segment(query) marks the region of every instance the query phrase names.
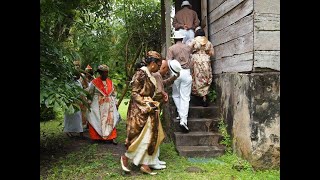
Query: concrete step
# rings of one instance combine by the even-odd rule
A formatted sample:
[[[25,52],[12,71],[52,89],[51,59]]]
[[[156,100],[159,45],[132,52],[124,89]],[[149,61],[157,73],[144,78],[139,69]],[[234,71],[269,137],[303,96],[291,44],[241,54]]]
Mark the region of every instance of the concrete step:
[[[175,132],[174,131],[175,145],[178,146],[205,146],[218,145],[219,143],[222,139],[223,138],[220,133],[208,132],[196,132],[190,131],[189,133]]]
[[[221,119],[215,118],[188,118],[188,122],[187,123],[190,130],[193,131],[211,132],[218,132],[218,124],[220,120]],[[180,121],[181,120],[176,120],[176,118],[173,119],[174,123],[174,126],[175,132],[182,132],[181,128],[179,127]]]
[[[214,145],[212,146],[176,146],[176,148],[180,156],[189,157],[207,157],[205,158],[213,157],[217,157],[223,155],[225,151],[225,147],[222,145]]]
[[[220,115],[218,111],[218,106],[214,105],[212,105],[207,107],[199,106],[190,106],[189,109],[188,118],[220,118]]]
[[[218,110],[219,109],[217,105],[211,105],[207,107],[200,106],[196,106],[190,105],[189,107],[188,118],[220,118],[220,114]],[[174,116],[172,117],[177,117],[178,115],[175,105],[171,106],[171,114]]]

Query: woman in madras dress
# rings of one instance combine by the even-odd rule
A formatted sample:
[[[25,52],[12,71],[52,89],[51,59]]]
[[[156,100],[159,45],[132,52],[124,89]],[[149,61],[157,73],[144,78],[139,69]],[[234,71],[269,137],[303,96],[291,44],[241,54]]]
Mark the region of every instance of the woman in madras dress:
[[[155,175],[156,173],[151,171],[150,166],[158,164],[159,146],[164,138],[164,133],[160,122],[159,113],[159,102],[153,99],[157,91],[157,84],[156,79],[150,74],[156,72],[159,70],[162,61],[159,53],[155,51],[149,51],[145,60],[146,65],[137,70],[132,79],[132,88],[131,97],[128,108],[127,119],[127,136],[125,144],[126,144],[127,150],[120,158],[122,169],[127,172],[130,172],[128,160],[131,159],[134,165],[141,165],[140,170],[144,173]]]
[[[89,130],[90,139],[95,140],[104,141],[112,143],[116,145],[117,143],[115,140],[117,136],[117,132],[115,127],[120,120],[120,116],[117,110],[116,105],[116,95],[112,80],[108,78],[109,67],[103,64],[98,66],[97,72],[101,75],[100,76],[92,80],[88,88],[89,93],[93,96],[90,108],[87,113],[87,117]]]
[[[192,89],[191,91],[192,95],[198,96],[198,97],[202,98],[202,105],[204,106],[208,106],[208,101],[207,94],[209,93],[209,89],[212,82],[212,73],[211,62],[210,57],[214,55],[214,51],[212,43],[209,41],[205,35],[205,32],[199,27],[198,27],[195,33],[195,37],[190,43],[186,44],[191,47],[193,50],[192,58],[191,59],[193,63],[192,81]]]

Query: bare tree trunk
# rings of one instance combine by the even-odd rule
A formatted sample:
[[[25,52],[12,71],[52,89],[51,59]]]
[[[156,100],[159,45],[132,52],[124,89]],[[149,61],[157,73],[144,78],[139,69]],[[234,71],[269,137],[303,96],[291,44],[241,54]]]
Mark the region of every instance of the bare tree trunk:
[[[126,58],[125,62],[126,72],[127,81],[126,82],[125,87],[122,92],[118,102],[117,107],[118,108],[126,94],[129,88],[129,84],[134,73],[134,65],[136,62],[136,61],[141,53],[141,52],[143,49],[144,43],[140,44],[140,45],[137,50],[135,55],[129,62],[128,57],[128,45],[131,38],[127,40],[126,47]]]
[[[120,105],[125,96],[126,92],[128,91],[129,85],[130,82],[128,81],[126,81],[125,87],[122,93],[120,98],[119,99],[117,106],[117,110]]]

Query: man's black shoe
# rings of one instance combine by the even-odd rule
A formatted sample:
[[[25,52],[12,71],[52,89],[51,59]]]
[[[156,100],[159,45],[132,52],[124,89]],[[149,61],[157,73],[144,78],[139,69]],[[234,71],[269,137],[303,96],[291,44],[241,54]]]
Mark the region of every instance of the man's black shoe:
[[[182,130],[184,133],[188,133],[189,132],[189,128],[184,124],[180,124],[179,126]]]

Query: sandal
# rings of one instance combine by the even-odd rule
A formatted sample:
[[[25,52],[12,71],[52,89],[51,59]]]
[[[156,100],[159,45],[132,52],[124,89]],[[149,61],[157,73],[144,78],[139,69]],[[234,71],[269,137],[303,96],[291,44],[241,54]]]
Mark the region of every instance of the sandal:
[[[131,170],[126,167],[123,162],[123,156],[121,156],[120,159],[122,169],[126,172],[130,172]]]
[[[66,135],[69,137],[73,137],[73,136],[70,132],[66,132]]]
[[[110,140],[107,140],[106,143],[109,144],[117,145],[119,143],[114,139]]]
[[[156,175],[157,173],[156,172],[152,172],[150,169],[148,170],[143,167],[142,165],[140,168],[140,169],[142,172],[150,175]]]
[[[113,145],[117,145],[119,143],[114,139],[113,138],[112,143]]]

